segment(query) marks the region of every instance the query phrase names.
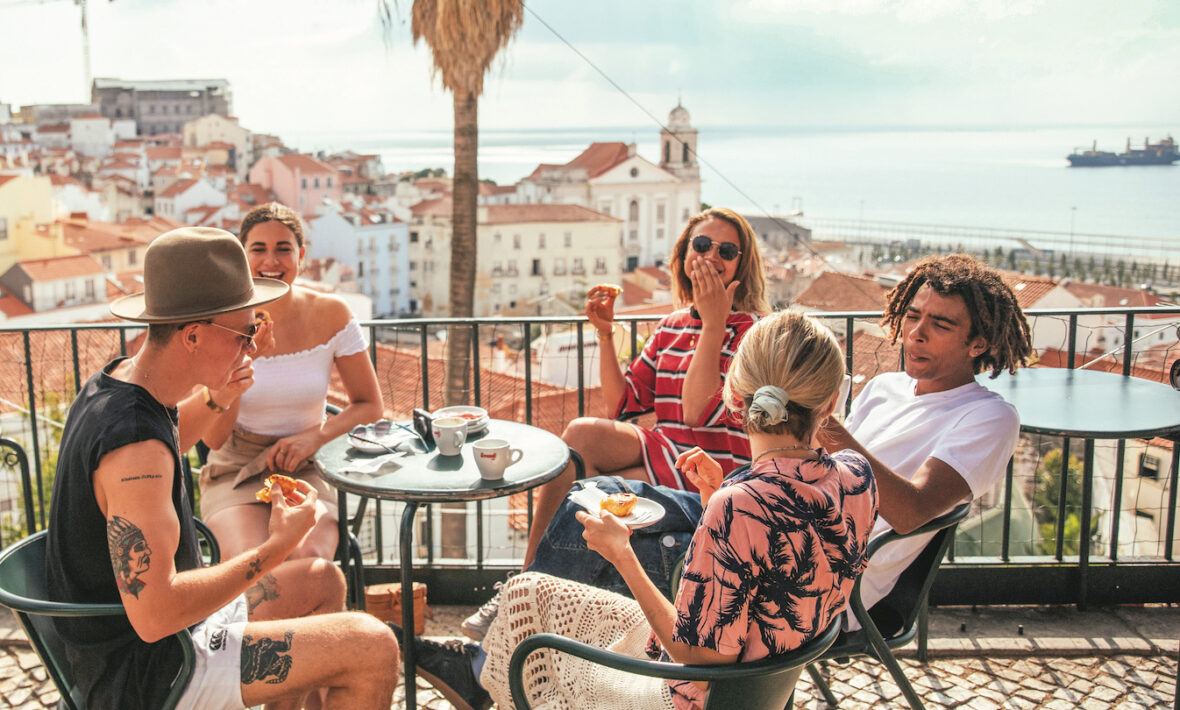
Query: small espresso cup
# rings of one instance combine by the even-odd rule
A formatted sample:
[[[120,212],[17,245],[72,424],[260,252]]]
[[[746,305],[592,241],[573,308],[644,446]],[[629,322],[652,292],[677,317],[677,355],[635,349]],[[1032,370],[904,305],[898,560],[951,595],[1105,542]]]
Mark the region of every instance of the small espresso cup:
[[[508,442],[502,439],[486,439],[472,444],[476,462],[482,478],[486,480],[498,480],[502,479],[506,467],[520,461],[523,453],[520,449],[510,448]]]
[[[466,420],[455,417],[433,419],[431,426],[433,436],[438,449],[442,455],[451,456],[458,455],[466,438],[467,428]]]

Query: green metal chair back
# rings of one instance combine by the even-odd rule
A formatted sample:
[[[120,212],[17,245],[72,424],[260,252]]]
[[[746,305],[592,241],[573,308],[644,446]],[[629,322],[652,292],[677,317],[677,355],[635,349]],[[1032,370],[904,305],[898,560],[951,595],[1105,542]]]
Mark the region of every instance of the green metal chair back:
[[[11,545],[0,553],[0,604],[13,610],[61,696],[59,706],[73,710],[85,710],[85,705],[75,685],[72,670],[65,654],[65,645],[54,624],[53,617],[76,617],[121,615],[125,613],[121,604],[81,604],[51,601],[48,596],[45,569],[46,531],[40,531]],[[194,654],[192,638],[187,629],[177,634],[183,654],[182,668],[163,705],[163,710],[174,708],[190,682],[194,666]]]
[[[804,667],[824,654],[839,634],[841,618],[838,614],[820,634],[798,648],[788,653],[755,661],[716,666],[689,665],[640,659],[609,651],[556,634],[544,633],[531,635],[517,646],[510,661],[510,688],[514,704],[518,709],[527,710],[531,708],[524,689],[523,670],[527,657],[538,650],[547,648],[585,659],[596,664],[642,676],[706,682],[710,683],[704,710],[781,710],[792,707],[794,687]]]
[[[861,579],[857,578],[848,605],[863,628],[842,634],[824,655],[825,659],[867,655],[875,658],[887,668],[913,710],[920,710],[924,707],[891,650],[906,645],[918,635],[919,628],[924,628],[928,597],[941,562],[953,540],[954,531],[970,510],[970,503],[963,503],[906,535],[890,531],[871,539],[867,552],[870,566],[873,555],[885,546],[902,539],[935,532],[920,554],[903,572],[889,594],[867,610],[861,598]],[[824,678],[815,667],[808,667],[809,673],[830,707],[838,707],[838,702]]]

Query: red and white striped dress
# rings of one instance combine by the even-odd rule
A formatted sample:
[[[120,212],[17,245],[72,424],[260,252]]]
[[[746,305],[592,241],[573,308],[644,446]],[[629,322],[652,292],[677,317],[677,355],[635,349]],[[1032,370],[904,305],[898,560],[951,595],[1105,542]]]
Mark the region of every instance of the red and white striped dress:
[[[684,490],[697,490],[674,466],[677,455],[698,445],[722,466],[724,474],[750,461],[750,444],[737,419],[729,414],[721,401],[720,389],[714,395],[698,423],[686,423],[683,419],[682,394],[684,379],[699,340],[702,322],[694,309],[681,309],[660,320],[640,355],[630,366],[625,374],[626,389],[615,415],[640,414],[654,410],[658,421],[652,431],[635,425],[642,439],[643,460],[651,483]],[[723,340],[719,363],[723,379],[743,335],[758,320],[756,315],[732,311],[726,321],[726,336]]]

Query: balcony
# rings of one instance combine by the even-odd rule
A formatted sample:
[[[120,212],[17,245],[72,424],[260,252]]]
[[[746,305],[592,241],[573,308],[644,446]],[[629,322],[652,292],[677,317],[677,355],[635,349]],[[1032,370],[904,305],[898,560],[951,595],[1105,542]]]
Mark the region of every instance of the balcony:
[[[1173,602],[1180,581],[1180,564],[1175,560],[1177,467],[1169,441],[1096,441],[1103,464],[1089,480],[1071,475],[1068,460],[1081,454],[1081,442],[1025,435],[1001,485],[976,503],[936,581],[931,603],[945,607],[988,607],[982,611],[939,610],[934,617],[936,639],[946,637],[950,654],[990,657],[990,642],[981,641],[981,617],[1013,604],[1078,604],[1080,588],[1091,606]],[[535,336],[582,331],[575,343],[592,341],[584,319],[534,317],[511,319],[368,321],[370,351],[391,418],[407,419],[412,408],[436,409],[442,405],[444,349],[430,335],[442,329],[469,328],[474,336],[471,402],[488,408],[494,417],[522,421],[558,433],[572,417],[602,414],[601,391],[592,385],[596,357],[577,347],[542,349]],[[3,369],[3,435],[21,442],[31,456],[36,519],[43,525],[48,508],[49,471],[68,405],[85,379],[112,357],[137,350],[143,327],[120,324],[0,328],[0,365]],[[493,583],[519,567],[530,513],[530,495],[456,506],[422,506],[415,520],[414,576],[430,585],[430,605],[479,604]],[[1173,338],[1180,307],[1028,311],[1042,365],[1081,366],[1100,339],[1131,344],[1127,358],[1120,351],[1089,366],[1159,380],[1180,349],[1175,340],[1161,346],[1159,332]],[[855,392],[876,373],[898,369],[898,349],[864,331],[879,320],[878,312],[817,314],[840,333]],[[369,583],[396,581],[399,570],[398,530],[402,505],[370,500],[359,529]],[[978,669],[965,659],[950,665],[974,669],[945,671],[938,662],[915,672],[930,678],[929,690],[918,689],[930,706],[951,707],[960,682],[978,672],[993,676],[984,686],[999,688],[1007,661],[990,658]],[[5,476],[0,479],[0,506],[5,545],[23,534],[20,481]],[[623,355],[636,354],[655,323],[653,318],[623,318]],[[514,364],[489,376],[497,335],[518,344]],[[1080,501],[1090,501],[1091,519],[1100,521],[1083,543],[1079,525]],[[887,686],[888,678],[862,663],[834,673],[859,689],[856,668],[866,669]],[[1175,675],[1175,662],[1161,659],[1150,672]],[[1055,667],[1040,678],[1051,685],[1059,670]],[[998,635],[1021,633],[1008,621]],[[1078,677],[1106,673],[1082,669]],[[457,633],[455,624],[434,633]]]
[[[1180,584],[1180,564],[1175,560],[1177,467],[1167,440],[1095,442],[1102,466],[1082,491],[1074,473],[1061,494],[1059,463],[1081,455],[1081,442],[1025,435],[1010,466],[1005,484],[975,503],[977,515],[964,524],[931,599],[937,604],[1038,604],[1079,602],[1078,587],[1085,580],[1085,599],[1095,604],[1163,602]],[[535,317],[516,319],[369,321],[371,352],[391,417],[407,419],[413,407],[437,408],[442,405],[443,363],[430,334],[445,328],[471,328],[476,342],[472,402],[489,408],[493,417],[520,420],[559,433],[572,417],[602,414],[599,389],[587,386],[598,370],[577,347],[537,353],[521,333],[554,333],[587,327],[585,320]],[[39,517],[45,516],[45,473],[68,405],[82,382],[110,358],[137,348],[143,329],[120,324],[0,329],[0,366],[6,368],[4,434],[25,444],[38,477]],[[419,513],[415,567],[458,602],[478,601],[484,587],[518,564],[523,548],[530,500],[526,495],[456,508],[427,507]],[[1130,358],[1108,357],[1093,365],[1159,380],[1179,347],[1158,345],[1156,332],[1173,333],[1180,309],[1127,308],[1028,312],[1043,365],[1078,365],[1100,336],[1132,343]],[[898,369],[897,349],[861,330],[877,321],[878,313],[818,314],[842,335],[855,392],[875,373]],[[369,505],[360,535],[374,580],[392,580],[398,567],[397,522],[400,504]],[[506,377],[480,376],[492,362],[493,333],[521,343],[515,369],[502,372]],[[1088,542],[1088,559],[1082,559],[1077,523],[1082,499],[1092,501],[1090,519],[1098,521]],[[630,335],[630,352],[635,352],[653,324],[653,319],[622,319]],[[0,503],[19,499],[20,491],[10,483],[0,490]],[[1112,332],[1111,319],[1122,321]]]

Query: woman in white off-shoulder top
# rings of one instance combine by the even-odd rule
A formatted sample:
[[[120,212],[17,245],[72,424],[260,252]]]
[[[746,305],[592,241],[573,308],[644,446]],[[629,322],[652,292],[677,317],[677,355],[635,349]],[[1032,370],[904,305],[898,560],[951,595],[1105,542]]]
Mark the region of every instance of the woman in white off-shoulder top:
[[[371,423],[382,416],[382,398],[360,327],[344,300],[295,284],[305,252],[301,219],[295,211],[275,202],[253,209],[244,219],[239,234],[254,274],[282,280],[292,285],[289,294],[267,306],[274,342],[261,342],[254,363],[254,384],[234,402],[215,402],[207,398],[210,408],[223,411],[204,436],[212,451],[201,473],[201,515],[216,535],[226,558],[266,540],[271,507],[254,498],[267,476],[276,472],[303,479],[317,489],[319,511],[315,527],[293,556],[333,558],[338,541],[336,495],[322,477],[312,455],[324,444],[358,424]],[[326,395],[333,365],[339,373],[350,402],[338,416],[325,417]],[[260,341],[268,334],[260,330]]]

